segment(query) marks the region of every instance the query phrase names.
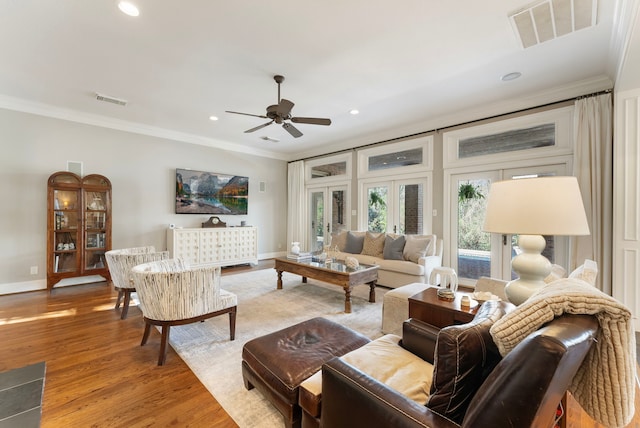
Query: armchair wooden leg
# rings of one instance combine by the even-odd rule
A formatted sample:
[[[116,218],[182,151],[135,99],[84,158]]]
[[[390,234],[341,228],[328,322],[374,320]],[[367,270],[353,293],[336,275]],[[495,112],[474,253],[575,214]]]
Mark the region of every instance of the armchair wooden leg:
[[[126,319],[128,314],[129,307],[131,298],[131,294],[132,290],[128,290],[124,291],[124,298],[123,307],[121,315],[121,319]]]
[[[158,362],[158,365],[161,366],[163,365],[166,359],[167,349],[167,344],[170,332],[170,325],[163,325],[162,328],[162,333],[160,351]]]
[[[149,337],[150,333],[151,326],[149,323],[145,323],[145,328],[142,340],[141,342],[141,346],[145,345]]]
[[[230,331],[230,340],[234,340],[235,338],[236,317],[237,310],[237,306],[234,306],[229,313]]]
[[[123,295],[124,294],[123,291],[119,289],[118,292],[117,301],[116,299],[115,309],[119,309]]]

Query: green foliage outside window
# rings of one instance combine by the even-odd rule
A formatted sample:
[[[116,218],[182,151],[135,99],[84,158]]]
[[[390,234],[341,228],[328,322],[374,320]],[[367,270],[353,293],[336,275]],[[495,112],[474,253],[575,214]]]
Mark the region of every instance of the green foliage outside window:
[[[386,232],[387,228],[387,214],[386,203],[387,189],[383,187],[381,187],[369,190],[368,209],[368,230],[374,232]]]
[[[484,214],[486,206],[486,202],[483,191],[484,191],[479,184],[464,183],[459,186],[458,197],[458,248],[462,249],[490,251],[490,234],[482,231],[484,219]]]

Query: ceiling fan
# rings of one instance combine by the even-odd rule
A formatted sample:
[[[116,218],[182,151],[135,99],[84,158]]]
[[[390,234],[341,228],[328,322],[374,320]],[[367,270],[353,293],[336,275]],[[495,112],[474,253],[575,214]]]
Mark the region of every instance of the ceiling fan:
[[[278,104],[267,106],[266,115],[260,115],[231,111],[225,111],[229,113],[251,116],[266,119],[270,119],[270,121],[256,127],[243,131],[246,133],[250,133],[270,125],[273,123],[282,124],[282,127],[294,137],[297,138],[303,135],[296,127],[290,123],[284,121],[290,121],[296,123],[319,125],[331,125],[331,120],[327,118],[292,117],[291,113],[294,103],[286,99],[280,97],[280,84],[284,81],[284,77],[280,75],[275,75],[274,79],[278,86]]]

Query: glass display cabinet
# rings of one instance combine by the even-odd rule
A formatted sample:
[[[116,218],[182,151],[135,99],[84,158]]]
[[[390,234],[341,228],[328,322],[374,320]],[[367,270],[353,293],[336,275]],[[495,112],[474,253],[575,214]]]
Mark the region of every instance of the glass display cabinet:
[[[51,175],[48,180],[47,247],[47,287],[50,291],[62,279],[94,275],[100,275],[106,279],[110,279],[105,259],[105,252],[111,249],[111,183],[106,177],[94,174],[82,178],[72,172],[58,172]]]

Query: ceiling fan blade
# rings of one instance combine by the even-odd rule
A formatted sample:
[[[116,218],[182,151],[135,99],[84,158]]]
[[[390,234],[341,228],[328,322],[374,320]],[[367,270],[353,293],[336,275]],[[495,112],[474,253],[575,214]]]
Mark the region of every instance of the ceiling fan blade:
[[[291,120],[292,122],[297,123],[311,124],[318,125],[325,125],[327,126],[331,124],[331,120],[327,118],[317,118],[297,117],[292,117]]]
[[[224,112],[235,114],[243,115],[268,119],[268,117],[264,115],[258,115],[246,113],[231,111],[226,111]]]
[[[303,135],[300,131],[291,124],[289,123],[283,123],[282,127],[294,137],[297,138]]]
[[[271,121],[258,126],[245,131],[243,132],[247,133],[250,133],[265,127],[273,123],[274,122],[273,120]]]
[[[283,118],[287,118],[289,115],[292,109],[295,104],[294,103],[290,101],[285,99],[281,99],[277,107],[276,111],[279,116]]]

